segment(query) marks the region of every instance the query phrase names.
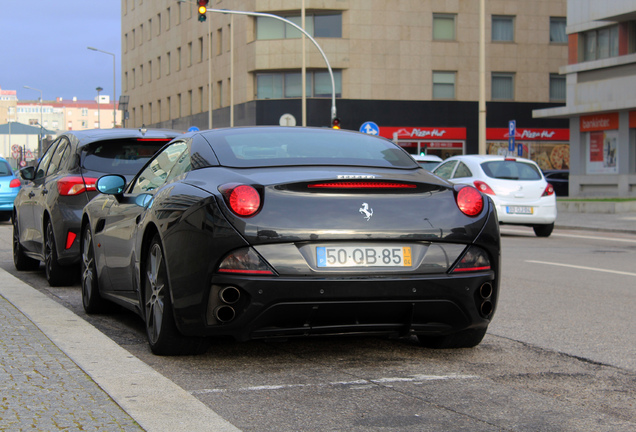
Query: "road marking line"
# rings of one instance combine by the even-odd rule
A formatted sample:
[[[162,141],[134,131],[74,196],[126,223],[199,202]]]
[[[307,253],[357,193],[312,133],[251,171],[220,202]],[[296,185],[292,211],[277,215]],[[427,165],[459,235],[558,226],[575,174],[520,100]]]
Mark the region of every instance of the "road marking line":
[[[529,260],[527,260],[524,262],[542,264],[556,266],[573,268],[578,269],[595,271],[599,272],[603,272],[621,275],[634,276],[636,277],[636,273],[634,273],[612,270],[595,268],[575,265],[548,262]]]
[[[636,239],[625,239],[609,237],[593,236],[589,236],[569,234],[555,233],[554,232],[550,235],[553,237],[558,237],[577,238],[581,239],[602,240],[606,240],[610,241],[615,242],[636,243]],[[533,234],[532,232],[523,230],[518,230],[506,228],[502,228],[501,231],[503,233],[514,233]],[[614,233],[617,234],[621,233]]]
[[[417,384],[421,384],[426,381],[457,379],[474,379],[479,377],[474,375],[449,374],[447,375],[414,375],[411,377],[391,377],[367,380],[363,379],[351,381],[339,382],[333,382],[325,384],[294,384],[272,385],[253,386],[234,389],[204,389],[189,391],[193,395],[199,395],[213,393],[221,393],[231,391],[235,391],[239,392],[248,391],[276,390],[307,387],[347,386],[353,389],[361,389],[372,388],[371,384],[379,385],[380,384],[387,384],[401,382],[411,382]]]

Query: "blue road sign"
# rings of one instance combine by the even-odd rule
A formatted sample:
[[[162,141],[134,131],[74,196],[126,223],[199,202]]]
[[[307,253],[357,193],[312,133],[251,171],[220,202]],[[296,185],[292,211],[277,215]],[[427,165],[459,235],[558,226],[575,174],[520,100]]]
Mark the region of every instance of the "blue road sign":
[[[509,146],[508,148],[509,152],[514,152],[515,148],[515,142],[516,126],[516,122],[515,120],[511,120],[510,119],[508,128],[509,130]]]
[[[359,130],[361,132],[368,134],[375,135],[379,135],[380,130],[377,124],[373,122],[369,121],[368,121],[364,123],[363,123]]]
[[[517,153],[518,157],[522,157],[523,155],[523,146],[520,142],[518,145],[517,143]]]
[[[195,126],[191,126],[188,130],[188,132],[193,132],[201,130],[199,128]]]

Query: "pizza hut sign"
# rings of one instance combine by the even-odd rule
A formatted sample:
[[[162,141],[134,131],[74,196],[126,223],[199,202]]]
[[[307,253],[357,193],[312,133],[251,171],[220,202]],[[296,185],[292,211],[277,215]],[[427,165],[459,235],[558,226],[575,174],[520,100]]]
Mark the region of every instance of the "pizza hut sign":
[[[395,137],[402,140],[406,139],[425,140],[435,139],[454,140],[466,140],[466,128],[454,127],[381,127],[380,130],[383,137],[391,139]]]
[[[515,138],[520,140],[535,141],[569,141],[569,129],[549,129],[531,128],[523,129],[517,128],[516,131]],[[487,128],[487,140],[492,141],[507,141],[509,137],[509,132],[508,128]]]

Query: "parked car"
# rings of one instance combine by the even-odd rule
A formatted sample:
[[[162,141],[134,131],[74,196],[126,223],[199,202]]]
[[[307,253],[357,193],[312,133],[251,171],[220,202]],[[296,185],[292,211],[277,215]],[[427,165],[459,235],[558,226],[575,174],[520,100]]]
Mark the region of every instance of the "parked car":
[[[553,187],[557,196],[561,196],[566,197],[569,195],[569,170],[544,170],[543,173],[546,179]]]
[[[156,355],[177,355],[204,351],[211,336],[230,336],[237,340],[344,333],[417,335],[422,345],[436,347],[471,347],[480,343],[495,312],[499,289],[500,240],[493,203],[472,186],[456,186],[419,168],[413,159],[397,145],[385,139],[349,131],[313,128],[250,127],[191,132],[168,143],[129,184],[122,175],[107,175],[96,181],[100,194],[85,207],[81,225],[82,297],[86,313],[101,312],[110,300],[136,312],[144,319],[149,345]]]
[[[8,161],[0,156],[0,221],[6,221],[10,219],[12,213],[14,201],[21,187],[21,181],[16,176]]]
[[[79,265],[80,253],[78,238],[83,207],[96,195],[95,183],[98,177],[107,173],[116,173],[131,179],[154,153],[180,133],[173,131],[120,129],[74,131],[61,134],[47,149],[36,167],[23,168],[20,172],[23,184],[13,207],[13,255],[15,267],[19,270],[37,269],[41,260],[45,263],[46,278],[51,286],[70,284],[78,272],[68,267]]]
[[[532,227],[536,235],[540,237],[547,237],[552,233],[557,214],[556,201],[553,187],[546,181],[541,171],[536,163],[528,159],[490,155],[461,155],[449,158],[436,168],[433,173],[456,184],[473,185],[492,199],[495,205],[499,222],[503,224],[524,225]]]
[[[433,155],[411,155],[425,170],[431,171],[443,161],[439,156]]]

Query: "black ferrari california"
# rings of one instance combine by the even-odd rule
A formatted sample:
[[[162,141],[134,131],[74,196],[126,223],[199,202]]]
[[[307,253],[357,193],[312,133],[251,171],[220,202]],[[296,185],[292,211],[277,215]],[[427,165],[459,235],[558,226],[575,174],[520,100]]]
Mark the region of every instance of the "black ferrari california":
[[[84,209],[81,232],[82,298],[87,314],[103,311],[109,300],[132,310],[143,318],[152,352],[165,356],[205,352],[211,337],[229,336],[239,340],[317,335],[356,334],[416,336],[423,346],[438,348],[473,347],[480,343],[495,312],[500,284],[500,241],[498,223],[491,200],[471,186],[455,186],[423,169],[400,147],[385,139],[350,131],[292,127],[249,127],[192,132],[174,139],[153,157],[129,184],[122,175],[105,175],[96,182],[100,193]]]

